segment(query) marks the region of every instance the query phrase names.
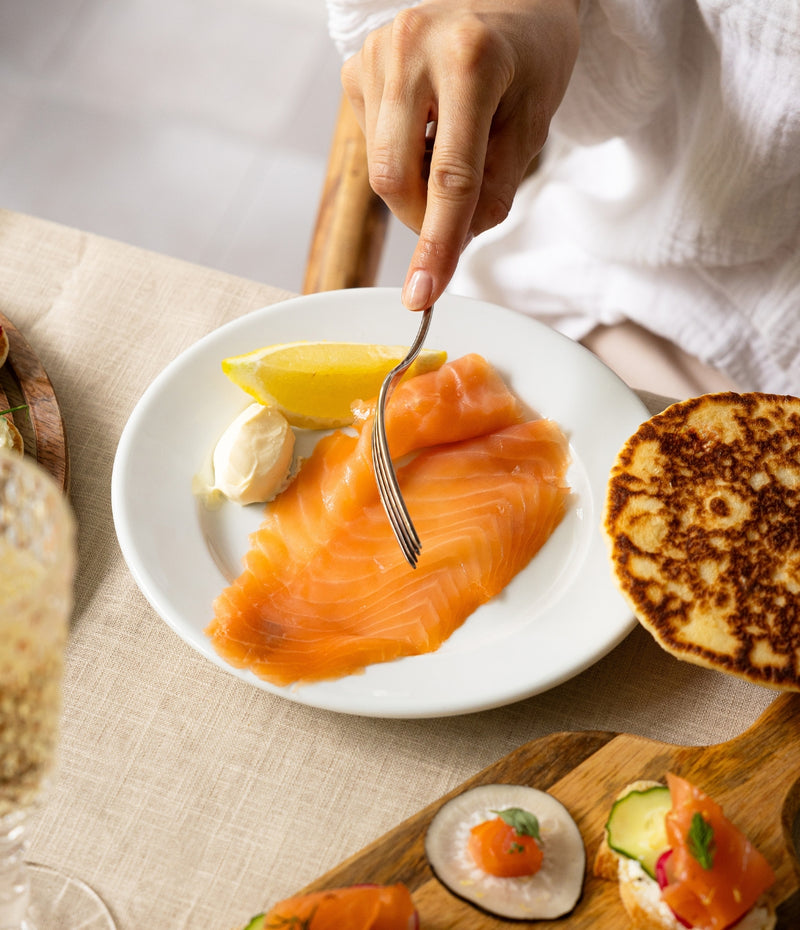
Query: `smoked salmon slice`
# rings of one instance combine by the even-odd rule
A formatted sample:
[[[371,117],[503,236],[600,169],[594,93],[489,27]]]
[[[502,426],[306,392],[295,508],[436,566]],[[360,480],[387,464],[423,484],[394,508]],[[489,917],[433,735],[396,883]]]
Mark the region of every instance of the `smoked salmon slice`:
[[[249,926],[256,930],[346,930],[419,930],[418,915],[409,890],[403,883],[388,886],[370,885],[353,886],[299,895],[282,901],[265,914],[251,921]]]
[[[424,547],[415,571],[408,566],[393,535],[378,496],[370,454],[373,407],[363,404],[357,412],[356,435],[340,430],[322,439],[287,490],[267,507],[262,524],[253,535],[242,573],[214,602],[214,617],[206,630],[217,652],[228,662],[281,686],[341,677],[371,664],[436,650],[473,611],[501,591],[544,544],[565,513],[567,497],[568,442],[558,425],[547,419],[526,419],[519,402],[496,371],[480,355],[469,355],[398,385],[387,411],[387,435],[394,459],[408,457],[398,468],[398,480]]]
[[[672,910],[690,926],[719,930],[730,927],[754,906],[762,893],[774,883],[775,876],[771,866],[750,840],[725,817],[721,807],[697,787],[672,773],[668,773],[667,780],[673,805],[665,820],[672,851],[668,866],[670,881],[662,890],[662,897]],[[697,849],[701,844],[698,835],[705,840],[706,849]]]

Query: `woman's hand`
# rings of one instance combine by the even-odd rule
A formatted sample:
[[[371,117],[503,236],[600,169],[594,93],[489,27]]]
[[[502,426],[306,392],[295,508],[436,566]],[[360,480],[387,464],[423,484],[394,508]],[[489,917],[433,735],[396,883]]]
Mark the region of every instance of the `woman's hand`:
[[[370,183],[399,219],[420,235],[402,292],[408,309],[424,309],[440,297],[455,270],[461,252],[471,238],[505,219],[526,169],[546,141],[550,121],[565,92],[578,50],[577,0],[427,0],[400,13],[391,23],[369,34],[361,50],[344,64],[341,79],[366,136]]]

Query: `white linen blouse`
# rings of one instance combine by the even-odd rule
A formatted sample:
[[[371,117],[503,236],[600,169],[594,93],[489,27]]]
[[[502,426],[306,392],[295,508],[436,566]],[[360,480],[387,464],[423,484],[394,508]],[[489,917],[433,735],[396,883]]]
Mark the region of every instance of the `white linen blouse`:
[[[739,389],[800,394],[800,3],[790,0],[583,0],[580,11],[581,46],[569,88],[555,117],[540,170],[520,188],[507,221],[474,240],[464,254],[449,290],[493,301],[537,317],[578,340],[600,325],[632,320],[728,375]],[[328,0],[329,30],[344,58],[355,52],[369,32],[409,5],[373,0]]]

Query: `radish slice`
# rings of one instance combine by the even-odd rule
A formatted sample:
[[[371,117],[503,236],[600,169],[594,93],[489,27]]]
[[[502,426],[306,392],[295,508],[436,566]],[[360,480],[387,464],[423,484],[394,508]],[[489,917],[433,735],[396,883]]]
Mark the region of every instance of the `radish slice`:
[[[444,804],[434,817],[426,833],[425,848],[430,866],[440,881],[456,895],[493,914],[512,919],[554,919],[571,911],[580,897],[585,870],[585,850],[580,831],[565,807],[550,794],[527,786],[492,784],[471,789]],[[505,878],[492,876],[477,867],[467,848],[471,827],[497,816],[496,812],[516,806],[535,815],[539,821],[543,859],[541,868],[532,876]]]
[[[660,890],[669,885],[669,878],[667,865],[673,851],[670,849],[664,852],[658,859],[656,863],[656,879]],[[676,921],[683,927],[691,928],[692,925],[683,919],[670,908],[670,911],[673,915]]]
[[[655,873],[657,882],[661,890],[670,882],[667,873],[667,863],[672,854],[672,850],[669,849],[660,855],[656,862]]]

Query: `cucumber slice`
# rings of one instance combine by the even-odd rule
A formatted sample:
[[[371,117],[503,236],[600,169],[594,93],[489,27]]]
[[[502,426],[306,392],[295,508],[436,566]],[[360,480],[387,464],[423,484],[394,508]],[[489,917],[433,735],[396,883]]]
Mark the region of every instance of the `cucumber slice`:
[[[665,824],[665,817],[672,805],[669,788],[660,785],[642,790],[633,790],[617,801],[612,807],[606,826],[606,833],[609,847],[618,853],[639,862],[650,877],[655,878],[655,866],[659,856],[669,848]]]
[[[250,920],[243,930],[264,930],[265,926],[265,919],[266,915],[262,913],[256,916]]]

